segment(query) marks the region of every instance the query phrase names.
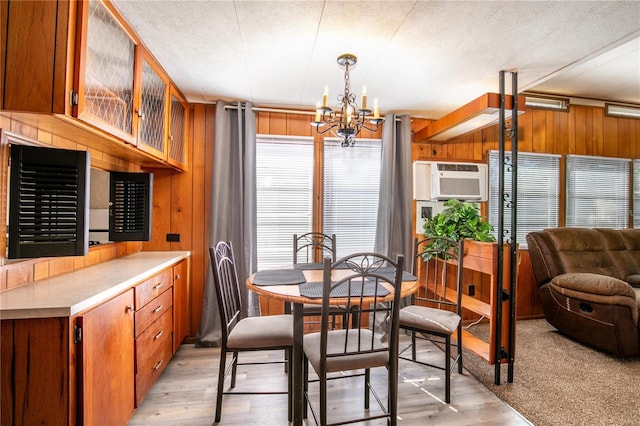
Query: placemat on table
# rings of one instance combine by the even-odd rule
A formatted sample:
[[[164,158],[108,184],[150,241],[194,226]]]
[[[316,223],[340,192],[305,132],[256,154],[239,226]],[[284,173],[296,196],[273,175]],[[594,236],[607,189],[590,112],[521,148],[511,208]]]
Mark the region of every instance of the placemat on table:
[[[313,298],[322,298],[323,282],[305,282],[299,286],[300,295],[304,297]],[[332,290],[331,297],[348,297],[348,282],[344,282]],[[375,296],[376,284],[372,282],[365,282],[363,290],[363,296]],[[351,296],[360,296],[361,283],[353,283],[353,287],[351,292]],[[378,296],[387,296],[390,292],[384,286],[378,285]]]
[[[302,270],[294,269],[284,269],[280,270],[262,270],[255,273],[252,281],[254,285],[264,286],[279,285],[291,285],[305,283],[306,280]]]

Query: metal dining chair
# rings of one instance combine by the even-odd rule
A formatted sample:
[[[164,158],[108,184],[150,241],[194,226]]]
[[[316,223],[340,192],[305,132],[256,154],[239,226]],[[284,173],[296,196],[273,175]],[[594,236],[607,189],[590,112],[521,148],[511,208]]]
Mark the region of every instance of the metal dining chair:
[[[445,402],[450,404],[451,384],[451,373],[456,364],[460,375],[463,371],[462,356],[462,318],[461,308],[464,242],[440,237],[414,239],[413,274],[418,275],[417,267],[421,262],[424,266],[425,284],[423,295],[412,295],[412,304],[400,309],[399,322],[400,329],[409,331],[411,335],[411,344],[400,352],[400,358],[445,371]],[[444,346],[444,364],[437,365],[417,359],[416,343],[420,337]],[[456,337],[457,353],[453,361],[451,357],[452,337],[455,333]],[[411,347],[411,357],[402,355]],[[451,279],[455,280],[453,287],[447,284]]]
[[[225,378],[231,373],[230,389],[235,388],[237,365],[268,364],[287,364],[286,371],[291,372],[292,349],[294,340],[293,335],[293,321],[291,315],[280,315],[253,317],[242,317],[241,310],[242,306],[234,255],[231,243],[222,241],[216,244],[214,248],[209,249],[218,306],[222,323],[222,338],[216,403],[215,422],[220,422],[223,395],[238,394],[288,394],[288,420],[292,421],[292,378],[289,373],[287,380],[288,384],[288,391],[260,392],[240,392],[224,391]],[[255,362],[240,363],[237,359],[240,351],[285,350],[285,357],[283,361]],[[232,353],[230,369],[226,366],[227,353]]]
[[[329,235],[319,232],[309,232],[302,234],[293,234],[293,262],[294,268],[305,269],[322,269],[323,265],[319,260],[321,260],[328,256],[334,263],[336,260],[336,234]],[[343,322],[347,320],[347,313],[344,306],[331,305],[330,309],[330,313],[333,329],[337,327],[336,317],[341,317]],[[306,317],[318,317],[321,313],[320,305],[308,304],[303,305],[303,315]],[[290,313],[291,309],[290,304],[286,302],[285,307],[285,313]]]
[[[397,424],[398,364],[398,327],[399,305],[405,256],[399,255],[395,261],[383,255],[372,253],[358,253],[344,257],[332,264],[330,257],[324,260],[323,282],[319,284],[322,298],[320,331],[304,335],[304,381],[305,407],[304,416],[307,417],[309,407],[316,423],[325,426],[384,418],[392,425]],[[329,422],[327,398],[329,380],[345,379],[364,376],[364,407],[362,418],[345,420],[334,423]],[[349,311],[360,318],[356,321],[346,321],[343,329],[332,330],[329,321],[332,297],[341,297],[347,309],[356,306],[360,308]],[[386,367],[388,385],[386,407],[371,384],[371,368]],[[309,396],[309,364],[318,375],[318,379],[310,382],[319,382],[319,414]],[[384,343],[381,335],[373,330],[377,318],[387,318],[387,338]],[[370,393],[381,407],[381,413],[369,413]],[[347,268],[345,276],[332,282],[332,270],[338,267]]]

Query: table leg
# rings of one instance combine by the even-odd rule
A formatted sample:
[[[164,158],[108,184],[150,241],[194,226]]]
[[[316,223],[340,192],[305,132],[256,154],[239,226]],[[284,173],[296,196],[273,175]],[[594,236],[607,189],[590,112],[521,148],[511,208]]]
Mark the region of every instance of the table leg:
[[[292,354],[293,392],[293,396],[292,400],[293,406],[293,426],[302,426],[303,422],[304,399],[302,369],[303,371],[303,336],[304,332],[303,311],[303,305],[300,303],[293,303],[294,335],[294,342]]]

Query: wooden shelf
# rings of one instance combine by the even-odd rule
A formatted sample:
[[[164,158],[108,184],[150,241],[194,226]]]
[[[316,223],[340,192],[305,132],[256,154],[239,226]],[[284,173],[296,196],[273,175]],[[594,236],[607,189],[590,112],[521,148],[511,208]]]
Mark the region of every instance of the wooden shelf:
[[[463,308],[485,317],[491,317],[491,305],[481,301],[473,297],[463,294],[461,295]],[[442,297],[449,301],[456,302],[457,298],[457,292],[453,289],[447,287],[446,294],[444,294],[439,287],[437,292],[438,296]]]

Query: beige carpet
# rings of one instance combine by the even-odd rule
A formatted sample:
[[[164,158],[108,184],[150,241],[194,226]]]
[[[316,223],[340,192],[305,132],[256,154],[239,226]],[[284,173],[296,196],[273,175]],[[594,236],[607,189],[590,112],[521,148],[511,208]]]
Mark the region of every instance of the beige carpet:
[[[640,425],[640,358],[619,359],[573,341],[563,336],[544,319],[534,320],[518,321],[516,331],[516,347],[513,383],[507,383],[507,367],[503,365],[501,371],[501,386],[494,385],[494,367],[478,357],[465,351],[464,366],[489,389],[537,426],[558,425]],[[473,325],[473,333],[480,336],[487,336],[488,324]]]

